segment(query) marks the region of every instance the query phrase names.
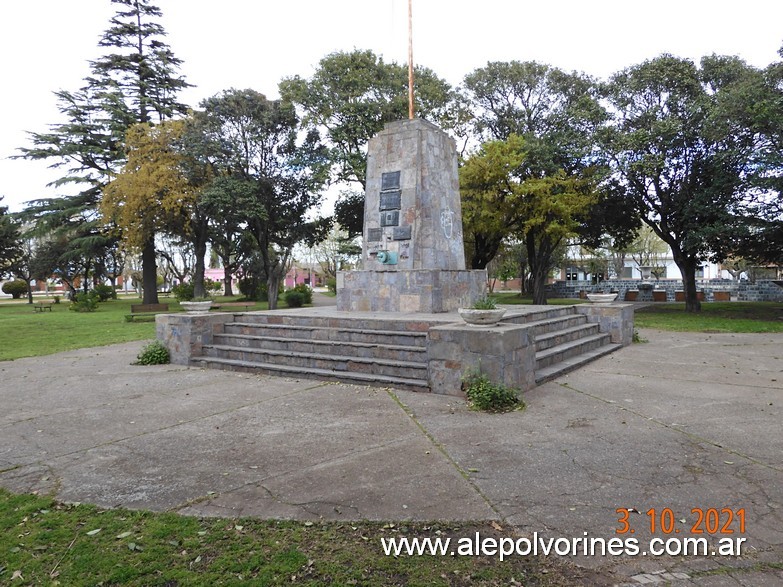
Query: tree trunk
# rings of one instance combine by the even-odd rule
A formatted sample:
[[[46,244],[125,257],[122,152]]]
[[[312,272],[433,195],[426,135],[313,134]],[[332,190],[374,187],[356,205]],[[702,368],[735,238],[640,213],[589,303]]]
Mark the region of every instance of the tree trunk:
[[[194,291],[194,298],[204,298],[208,296],[205,288],[205,259],[207,246],[206,245],[206,239],[199,239],[194,243],[195,263],[193,279]]]
[[[154,236],[150,236],[145,243],[142,252],[142,279],[143,295],[142,304],[159,304],[157,288],[157,276],[156,253],[155,249]]]
[[[224,278],[223,282],[224,286],[224,296],[233,296],[232,281],[232,269],[230,261],[230,258],[220,257],[224,270]]]
[[[280,277],[278,274],[276,267],[269,272],[267,283],[268,305],[269,310],[275,310],[278,306],[278,294],[280,281]]]
[[[682,276],[686,309],[687,312],[701,312],[701,304],[698,298],[695,275],[696,273],[697,259],[681,252],[673,250],[673,254],[674,260],[681,272]]]
[[[28,296],[27,294],[29,304],[33,304],[33,296],[32,287],[30,284],[31,280],[28,279],[27,282]]]
[[[485,269],[488,264],[497,254],[502,240],[495,238],[489,238],[482,234],[474,234],[473,249],[470,261],[471,269]]]
[[[541,267],[536,263],[534,263],[534,267],[531,278],[532,287],[533,303],[535,305],[547,305],[546,290],[547,271],[545,267]]]
[[[84,275],[83,282],[83,290],[86,295],[89,291],[89,269],[91,264],[91,260],[87,258],[85,265]]]
[[[528,261],[531,275],[530,280],[534,305],[547,305],[546,292],[546,283],[550,257],[547,253],[548,247],[543,243],[538,243],[538,249],[537,251],[535,235],[530,232],[526,237],[526,246],[528,254]]]

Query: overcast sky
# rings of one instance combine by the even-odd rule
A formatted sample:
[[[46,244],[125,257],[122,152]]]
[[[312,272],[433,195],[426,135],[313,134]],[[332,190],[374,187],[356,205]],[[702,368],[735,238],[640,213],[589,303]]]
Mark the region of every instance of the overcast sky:
[[[599,78],[665,52],[697,60],[711,53],[738,55],[755,66],[764,66],[778,59],[777,52],[783,43],[783,0],[646,0],[480,0],[414,0],[414,62],[429,67],[456,86],[465,74],[491,61],[535,60],[570,70],[579,70]],[[176,56],[184,61],[183,70],[188,82],[195,85],[181,97],[195,107],[201,100],[228,88],[251,88],[276,98],[279,79],[293,75],[310,76],[320,59],[330,52],[369,48],[389,61],[407,62],[407,0],[158,0],[169,42]],[[25,131],[45,131],[48,125],[65,121],[59,114],[53,92],[59,89],[77,90],[89,72],[88,61],[99,56],[97,42],[117,8],[108,0],[0,0],[0,70],[3,88],[0,94],[0,195],[13,211],[21,209],[25,201],[59,194],[45,185],[61,175],[41,163],[7,159],[18,147],[30,145]]]

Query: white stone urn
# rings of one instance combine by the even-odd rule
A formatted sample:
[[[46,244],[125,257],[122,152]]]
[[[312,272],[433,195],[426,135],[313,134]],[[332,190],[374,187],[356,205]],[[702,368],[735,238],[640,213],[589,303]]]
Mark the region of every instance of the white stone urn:
[[[588,300],[595,303],[605,303],[614,301],[618,295],[617,293],[588,293],[587,296]]]
[[[210,299],[205,301],[181,301],[180,306],[184,308],[188,313],[207,313],[210,309],[213,302]]]
[[[459,308],[458,313],[467,324],[478,326],[490,326],[495,324],[501,320],[506,311],[506,308],[487,309]]]

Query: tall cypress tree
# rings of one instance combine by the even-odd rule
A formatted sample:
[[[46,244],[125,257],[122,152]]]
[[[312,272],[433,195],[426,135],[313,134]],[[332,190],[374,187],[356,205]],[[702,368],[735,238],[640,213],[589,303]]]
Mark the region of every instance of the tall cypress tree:
[[[33,202],[27,211],[28,216],[36,218],[44,229],[83,236],[71,240],[70,247],[94,246],[97,240],[108,237],[97,210],[105,186],[125,161],[124,143],[125,131],[135,123],[156,123],[186,112],[186,106],[177,100],[178,93],[189,85],[177,72],[181,63],[163,40],[166,31],[158,21],[162,15],[161,11],[148,0],[110,0],[120,6],[98,44],[106,53],[91,63],[91,75],[86,78],[84,87],[75,92],[62,91],[56,92],[61,113],[68,119],[66,123],[53,125],[47,133],[31,133],[33,148],[22,148],[22,157],[33,159],[54,159],[53,167],[66,167],[66,174],[54,184],[75,184],[81,189],[77,194]],[[154,239],[150,238],[142,248],[144,303],[157,303],[157,274]]]

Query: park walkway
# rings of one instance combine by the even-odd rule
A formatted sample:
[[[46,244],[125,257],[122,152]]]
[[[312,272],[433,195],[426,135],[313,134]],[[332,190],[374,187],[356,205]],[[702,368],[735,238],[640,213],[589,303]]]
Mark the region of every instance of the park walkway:
[[[501,415],[477,414],[452,397],[172,366],[131,366],[142,343],[131,343],[0,363],[0,485],[16,492],[52,492],[61,500],[198,515],[331,520],[495,520],[516,526],[523,535],[616,537],[619,508],[631,508],[636,539],[651,539],[647,510],[671,508],[679,528],[691,529],[694,508],[745,508],[746,546],[741,558],[624,557],[579,559],[573,562],[591,567],[615,583],[633,585],[664,583],[706,586],[783,584],[783,571],[768,567],[783,560],[783,334],[727,335],[641,331],[650,342],[629,347],[526,393],[527,411]]]

